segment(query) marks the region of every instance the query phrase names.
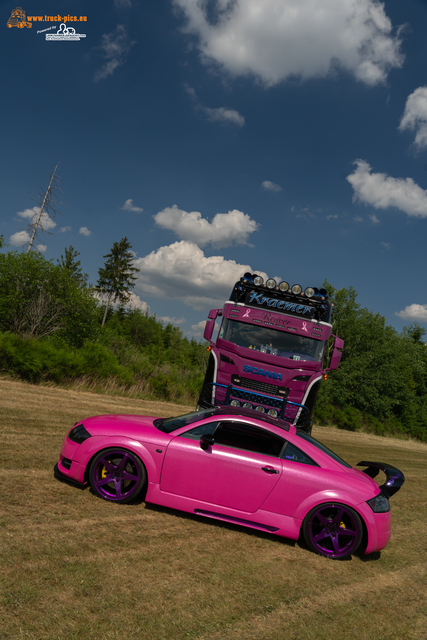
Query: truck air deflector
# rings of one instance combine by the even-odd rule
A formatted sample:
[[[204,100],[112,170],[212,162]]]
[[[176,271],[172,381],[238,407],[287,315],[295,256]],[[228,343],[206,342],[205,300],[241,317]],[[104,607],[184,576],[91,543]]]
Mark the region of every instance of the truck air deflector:
[[[261,413],[265,413],[286,421],[303,428],[306,422],[309,418],[309,409],[303,405],[287,400],[286,397],[277,398],[235,387],[231,385],[225,385],[217,383],[211,383],[205,385],[202,393],[204,404],[208,403],[212,406],[240,406],[244,408],[252,409],[256,412]]]

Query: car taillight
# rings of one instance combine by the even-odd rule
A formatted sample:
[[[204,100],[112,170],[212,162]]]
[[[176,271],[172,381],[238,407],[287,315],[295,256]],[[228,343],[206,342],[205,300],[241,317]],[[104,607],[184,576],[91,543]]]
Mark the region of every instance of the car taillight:
[[[370,507],[374,513],[384,513],[390,511],[390,506],[388,498],[382,493],[381,493],[374,498],[366,502]]]
[[[79,424],[72,429],[68,435],[68,438],[72,441],[79,444],[83,443],[87,439],[91,437],[91,435],[85,428],[83,424]]]

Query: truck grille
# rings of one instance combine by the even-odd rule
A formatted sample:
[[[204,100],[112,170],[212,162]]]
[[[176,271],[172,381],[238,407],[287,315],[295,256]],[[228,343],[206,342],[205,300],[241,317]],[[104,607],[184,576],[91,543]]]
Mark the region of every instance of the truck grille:
[[[232,378],[232,384],[245,388],[254,390],[262,393],[276,395],[286,398],[289,392],[289,388],[285,387],[281,387],[264,382],[241,377],[234,375]]]

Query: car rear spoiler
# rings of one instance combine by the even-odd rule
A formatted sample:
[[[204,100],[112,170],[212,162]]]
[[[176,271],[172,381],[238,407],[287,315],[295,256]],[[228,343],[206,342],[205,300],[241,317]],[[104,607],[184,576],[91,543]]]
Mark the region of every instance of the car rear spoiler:
[[[357,466],[364,466],[368,468],[361,470],[372,478],[375,478],[381,469],[386,475],[386,482],[379,488],[390,497],[398,491],[405,481],[404,474],[397,468],[391,465],[377,462],[362,461],[357,464]]]

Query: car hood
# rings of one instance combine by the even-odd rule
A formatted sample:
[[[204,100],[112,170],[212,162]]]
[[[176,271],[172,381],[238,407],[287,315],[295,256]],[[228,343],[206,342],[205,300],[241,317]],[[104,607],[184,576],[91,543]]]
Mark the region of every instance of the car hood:
[[[93,436],[117,436],[119,435],[137,439],[146,438],[151,439],[156,436],[163,435],[153,424],[159,416],[147,416],[122,414],[114,414],[112,415],[104,415],[86,418],[82,422],[87,431]]]

